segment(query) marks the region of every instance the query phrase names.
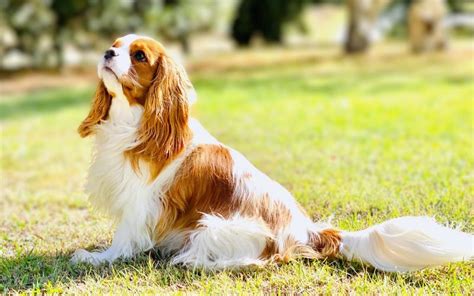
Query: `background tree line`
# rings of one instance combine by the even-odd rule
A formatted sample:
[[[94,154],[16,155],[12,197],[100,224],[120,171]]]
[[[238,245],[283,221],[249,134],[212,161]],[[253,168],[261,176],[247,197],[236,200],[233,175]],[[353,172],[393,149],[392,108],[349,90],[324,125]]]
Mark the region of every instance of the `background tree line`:
[[[162,0],[132,0],[128,1],[112,0],[2,0],[0,4],[0,62],[9,52],[14,50],[30,58],[30,68],[62,68],[64,61],[64,48],[66,44],[72,44],[80,49],[103,47],[103,41],[110,42],[110,37],[129,32],[141,32],[178,41],[185,52],[190,52],[189,38],[197,32],[209,31],[224,21],[230,37],[240,46],[248,46],[256,34],[269,43],[282,43],[285,24],[299,22],[301,14],[305,7],[311,4],[346,4],[346,0]],[[463,11],[468,0],[446,0],[452,11]],[[393,0],[392,5],[400,3],[407,4],[414,0]],[[226,14],[230,11],[231,15]]]

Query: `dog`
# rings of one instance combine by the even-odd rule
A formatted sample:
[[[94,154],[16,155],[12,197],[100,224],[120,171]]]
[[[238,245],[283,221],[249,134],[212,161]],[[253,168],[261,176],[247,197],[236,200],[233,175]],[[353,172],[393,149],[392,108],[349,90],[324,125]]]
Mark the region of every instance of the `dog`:
[[[98,65],[99,84],[89,113],[77,130],[82,137],[95,135],[95,153],[88,174],[86,189],[92,204],[115,219],[117,226],[111,246],[100,253],[77,249],[71,258],[73,262],[87,262],[95,265],[133,257],[142,252],[155,248],[170,258],[170,263],[209,269],[236,268],[273,262],[287,262],[295,258],[322,258],[343,256],[349,260],[358,259],[384,271],[410,271],[455,261],[470,260],[473,256],[473,236],[438,224],[430,217],[405,217],[393,219],[361,231],[351,232],[339,230],[328,224],[313,222],[288,191],[256,168],[240,153],[221,143],[207,132],[198,121],[189,116],[190,105],[196,100],[195,91],[184,69],[171,58],[160,43],[150,38],[131,34],[117,39],[105,53]]]

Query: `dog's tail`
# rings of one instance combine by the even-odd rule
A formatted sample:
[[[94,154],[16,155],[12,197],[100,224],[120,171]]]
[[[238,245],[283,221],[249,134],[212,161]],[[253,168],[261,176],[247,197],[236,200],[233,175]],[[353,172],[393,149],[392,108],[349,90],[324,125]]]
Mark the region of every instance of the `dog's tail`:
[[[410,271],[443,264],[450,262],[465,261],[471,260],[474,256],[474,236],[436,223],[434,219],[427,217],[402,217],[387,221],[364,230],[355,232],[339,232],[339,252],[349,260],[356,259],[370,264],[379,270],[401,272]],[[319,234],[319,242],[330,241],[334,242],[334,239],[329,240],[323,236],[333,233],[323,229]],[[318,249],[323,249],[321,243]]]

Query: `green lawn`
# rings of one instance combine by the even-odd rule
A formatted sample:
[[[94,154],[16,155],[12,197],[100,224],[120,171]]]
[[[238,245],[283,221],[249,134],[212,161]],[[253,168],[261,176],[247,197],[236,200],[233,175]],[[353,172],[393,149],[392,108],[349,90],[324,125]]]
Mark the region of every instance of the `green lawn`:
[[[334,214],[333,225],[354,231],[399,215],[430,215],[445,223],[450,222],[466,231],[474,232],[474,149],[474,69],[472,48],[454,49],[448,55],[432,54],[416,57],[401,53],[390,47],[380,47],[376,53],[365,57],[344,58],[334,48],[294,50],[270,49],[222,56],[196,65],[192,78],[199,95],[194,114],[218,139],[242,152],[259,168],[287,187],[315,220],[328,218]],[[140,256],[135,260],[97,268],[86,265],[71,266],[68,260],[72,251],[79,247],[94,248],[108,246],[112,236],[112,225],[108,219],[92,211],[82,190],[89,161],[92,141],[78,138],[76,128],[86,113],[93,90],[92,86],[85,89],[66,87],[4,97],[0,102],[1,137],[0,262],[0,292],[133,293],[256,293],[279,294],[295,293],[322,294],[345,293],[470,294],[473,290],[474,263],[460,263],[407,274],[383,273],[355,262],[335,261],[298,261],[285,265],[238,271],[205,272],[170,266],[152,254]]]

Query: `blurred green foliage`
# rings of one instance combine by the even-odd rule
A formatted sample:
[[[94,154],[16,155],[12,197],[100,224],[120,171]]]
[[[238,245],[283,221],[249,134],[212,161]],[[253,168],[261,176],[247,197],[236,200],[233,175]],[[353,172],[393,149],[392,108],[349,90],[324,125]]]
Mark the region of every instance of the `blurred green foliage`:
[[[190,52],[189,40],[193,34],[214,29],[219,23],[221,32],[228,32],[239,45],[249,44],[253,36],[259,35],[266,41],[272,43],[282,43],[285,25],[290,22],[298,22],[300,28],[304,28],[300,13],[309,5],[327,4],[343,6],[347,0],[180,0],[8,0],[1,0],[0,5],[0,70],[5,69],[5,56],[14,52],[26,61],[23,66],[30,68],[61,68],[63,64],[65,46],[71,44],[79,50],[102,48],[113,38],[131,32],[136,32],[178,41],[185,52]],[[453,12],[473,12],[474,2],[469,0],[446,0]],[[404,29],[400,29],[404,24],[402,19],[395,29],[396,34],[405,34]],[[407,6],[412,0],[392,0],[392,7],[403,2]],[[318,27],[324,26],[324,20],[314,20]]]
[[[177,40],[187,49],[187,38],[196,31],[212,28],[216,21],[211,15],[218,15],[220,7],[224,6],[226,1],[204,0],[200,1],[184,0],[144,0],[136,1],[102,0],[5,0],[0,2],[0,32],[2,36],[0,44],[0,60],[8,51],[17,50],[31,58],[31,67],[38,68],[60,67],[63,65],[64,49],[65,44],[73,44],[82,49],[95,47],[105,39],[109,42],[111,38],[133,32],[145,33],[154,36],[158,35]]]

